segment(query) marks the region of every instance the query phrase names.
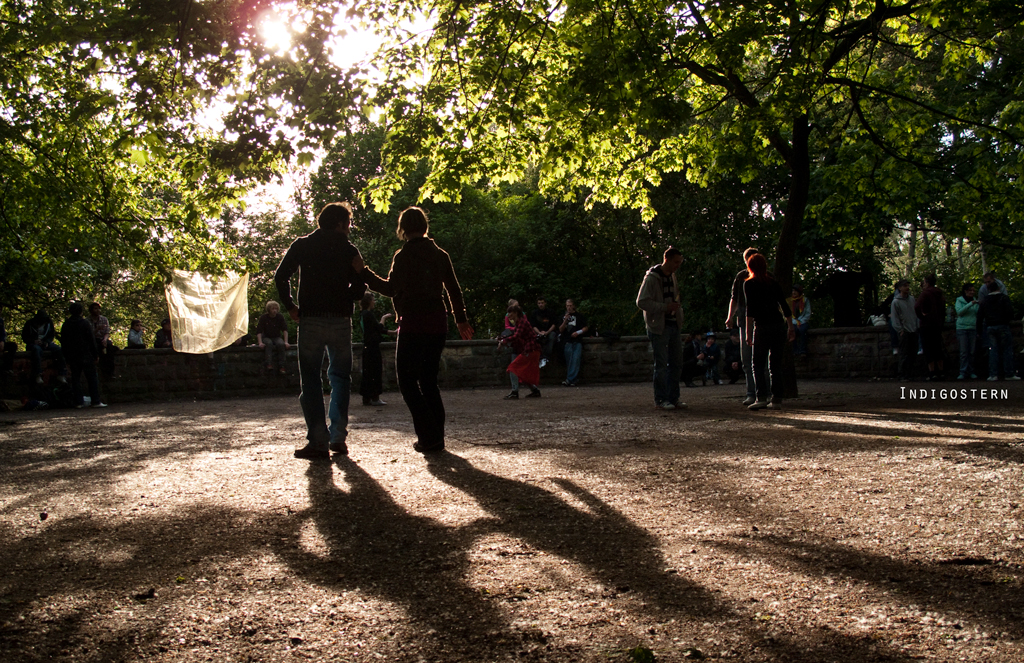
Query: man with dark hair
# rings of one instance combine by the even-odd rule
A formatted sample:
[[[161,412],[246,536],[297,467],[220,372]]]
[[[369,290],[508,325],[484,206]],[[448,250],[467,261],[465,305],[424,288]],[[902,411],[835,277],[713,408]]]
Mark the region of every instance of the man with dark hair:
[[[746,304],[743,292],[743,285],[749,275],[745,265],[750,256],[758,252],[756,248],[750,247],[743,252],[744,269],[738,272],[734,279],[725,328],[738,328],[739,332],[740,353],[743,372],[745,376],[746,394],[743,404],[748,406],[756,402],[756,392],[753,375],[752,364],[752,348],[746,341]]]
[[[85,374],[90,394],[91,406],[95,408],[107,407],[101,398],[96,367],[100,352],[93,325],[83,317],[84,309],[81,303],[73,301],[68,308],[69,318],[62,324],[61,337],[63,344],[63,350],[71,370],[71,386],[75,407],[80,408],[84,407],[84,399],[81,387],[81,376]]]
[[[30,355],[31,361],[31,378],[38,385],[43,385],[42,372],[42,353],[49,350],[52,356],[57,375],[58,382],[65,383],[66,363],[60,346],[54,342],[56,332],[52,318],[41,308],[22,328],[22,338]]]
[[[537,307],[529,316],[528,320],[537,335],[537,340],[541,347],[542,353],[540,369],[549,363],[558,336],[557,331],[558,325],[556,315],[551,309],[547,308],[545,297],[537,297]]]
[[[653,266],[647,271],[637,296],[636,305],[642,310],[648,337],[651,341],[654,357],[653,383],[655,407],[665,410],[672,410],[686,407],[679,399],[680,391],[679,384],[683,360],[683,351],[679,326],[682,321],[682,314],[676,274],[683,260],[680,250],[669,247],[664,253],[662,263]]]
[[[354,302],[360,300],[366,289],[364,282],[353,267],[353,260],[361,255],[348,238],[351,220],[351,207],[346,203],[330,203],[322,209],[317,219],[319,228],[309,235],[296,239],[288,249],[275,273],[275,282],[282,306],[299,325],[297,341],[301,392],[300,401],[307,429],[307,445],[294,452],[295,457],[311,460],[330,459],[330,453],[347,454],[347,427],[351,380],[352,356],[351,342]],[[328,375],[331,386],[329,413],[330,427],[325,420],[321,369],[325,352],[329,361]],[[299,275],[296,302],[292,297],[290,279],[297,271]]]
[[[988,336],[989,354],[988,381],[998,381],[1001,372],[1004,380],[1020,380],[1014,370],[1012,351],[1012,336],[1010,326],[1013,316],[1013,308],[1007,296],[997,289],[993,288],[981,303],[977,315],[977,327],[979,334],[984,329]]]
[[[921,343],[929,371],[929,380],[944,380],[944,353],[942,335],[946,311],[944,294],[936,285],[937,281],[935,273],[924,275],[922,282],[922,291],[915,304],[915,312],[920,322],[920,331]]]
[[[565,339],[564,354],[567,367],[567,379],[561,384],[573,387],[577,387],[582,355],[582,339],[589,329],[588,324],[584,316],[577,311],[574,300],[568,298],[565,303],[566,311],[560,324],[559,331],[561,337]]]
[[[919,322],[915,310],[915,300],[910,291],[910,282],[906,279],[902,279],[895,284],[897,289],[891,305],[890,316],[891,323],[899,338],[899,354],[898,367],[899,380],[903,382],[911,380],[913,370],[913,363],[917,355]]]

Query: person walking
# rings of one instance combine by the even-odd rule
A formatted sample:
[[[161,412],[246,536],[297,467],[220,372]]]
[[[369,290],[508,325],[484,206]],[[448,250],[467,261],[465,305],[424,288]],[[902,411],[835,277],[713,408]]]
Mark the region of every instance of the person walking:
[[[757,400],[747,408],[751,410],[770,409],[780,409],[784,393],[783,372],[783,351],[786,343],[793,340],[795,333],[791,323],[792,314],[780,285],[768,272],[766,258],[755,252],[747,261],[749,275],[743,286],[746,311],[747,344],[751,346],[753,353],[752,362]]]
[[[326,204],[317,217],[318,229],[309,235],[295,239],[284,255],[274,277],[282,306],[299,325],[297,344],[300,381],[300,402],[307,429],[307,445],[293,452],[296,458],[312,460],[330,459],[330,452],[347,455],[347,428],[351,381],[352,355],[351,343],[354,302],[360,300],[366,287],[354,269],[353,262],[361,258],[358,250],[348,239],[351,221],[351,208],[346,202]],[[328,376],[331,387],[330,405],[327,414],[331,425],[326,424],[321,373],[325,353],[329,361]],[[298,271],[297,302],[292,297],[290,279]]]
[[[680,400],[680,379],[683,360],[683,349],[680,332],[680,325],[683,315],[681,308],[676,274],[684,259],[679,249],[671,247],[664,251],[662,264],[652,266],[646,273],[637,296],[636,305],[642,310],[648,337],[651,343],[654,357],[653,384],[655,407],[665,410],[673,410],[686,407]]]
[[[429,221],[426,213],[419,207],[409,207],[399,215],[396,236],[406,244],[394,255],[388,279],[383,279],[363,264],[361,257],[357,257],[352,265],[372,290],[391,297],[398,317],[399,333],[396,348],[396,367],[399,389],[411,413],[417,438],[412,448],[421,453],[434,453],[445,449],[445,410],[438,384],[439,366],[448,331],[446,297],[462,339],[467,340],[473,337],[473,330],[468,321],[462,293],[449,256],[428,237]]]

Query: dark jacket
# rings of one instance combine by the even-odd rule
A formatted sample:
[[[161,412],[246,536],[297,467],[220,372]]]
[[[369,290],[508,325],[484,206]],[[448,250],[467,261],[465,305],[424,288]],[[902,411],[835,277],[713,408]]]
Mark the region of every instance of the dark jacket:
[[[984,325],[991,327],[996,326],[1009,325],[1013,317],[1013,308],[1008,297],[1000,292],[996,291],[990,293],[981,303],[978,311],[977,320],[977,329],[980,333]]]
[[[944,295],[941,290],[933,286],[927,286],[922,290],[915,303],[915,313],[921,322],[920,327],[925,330],[941,329],[945,321],[946,309]]]
[[[66,319],[61,328],[62,349],[64,356],[70,364],[81,364],[95,360],[99,355],[97,344],[92,325],[80,315]]]
[[[367,268],[362,273],[370,289],[393,298],[394,308],[401,319],[409,315],[430,314],[446,311],[445,292],[449,301],[450,310],[459,324],[468,321],[461,289],[457,280],[449,255],[435,244],[433,240],[426,237],[417,237],[407,241],[401,250],[395,253],[387,280],[382,279]]]
[[[362,297],[365,287],[361,279],[354,271],[351,262],[360,253],[344,234],[317,229],[312,234],[296,239],[286,252],[275,274],[275,283],[281,300],[282,308],[289,311],[297,303],[292,299],[290,277],[299,271],[299,282],[296,298],[301,317],[352,317],[354,302]]]
[[[44,311],[40,311],[24,325],[22,332],[22,338],[28,346],[34,345],[37,340],[41,340],[45,343],[53,342],[55,335],[55,328],[52,320]]]

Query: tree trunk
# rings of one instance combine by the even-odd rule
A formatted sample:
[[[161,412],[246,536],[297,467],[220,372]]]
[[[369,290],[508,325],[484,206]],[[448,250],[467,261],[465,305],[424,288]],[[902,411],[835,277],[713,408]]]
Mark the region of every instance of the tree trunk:
[[[774,274],[782,287],[784,293],[788,295],[792,286],[796,249],[809,196],[810,174],[809,137],[811,129],[806,115],[794,117],[792,147],[788,161],[791,177],[789,193],[784,219],[777,246]],[[784,353],[784,373],[785,377],[784,394],[786,398],[794,398],[798,396],[794,357],[791,344],[786,343]]]

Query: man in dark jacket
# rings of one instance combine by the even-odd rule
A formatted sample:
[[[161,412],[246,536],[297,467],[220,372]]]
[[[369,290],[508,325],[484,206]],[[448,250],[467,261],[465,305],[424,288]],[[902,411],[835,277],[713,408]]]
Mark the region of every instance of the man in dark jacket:
[[[62,324],[61,335],[63,350],[71,370],[71,384],[75,407],[80,408],[85,406],[81,385],[81,376],[85,374],[90,394],[91,406],[98,408],[106,407],[101,398],[96,365],[100,354],[92,325],[83,316],[84,308],[80,302],[73,302],[68,308],[69,318]]]
[[[944,354],[942,334],[946,313],[946,308],[944,294],[936,285],[937,280],[935,273],[924,275],[922,282],[922,290],[915,303],[915,312],[920,322],[919,330],[922,347],[929,372],[929,380],[944,380]]]
[[[57,380],[63,383],[67,382],[65,377],[66,365],[60,346],[54,342],[55,336],[55,329],[52,318],[41,308],[24,326],[22,330],[22,336],[31,359],[31,378],[39,385],[43,384],[42,373],[42,354],[47,351],[51,352],[57,374]]]
[[[989,292],[987,296],[980,304],[977,316],[977,327],[979,335],[987,327],[989,346],[989,381],[997,381],[1001,372],[1005,380],[1021,380],[1015,374],[1012,355],[1013,347],[1010,323],[1013,317],[1013,308],[1007,295],[997,290]]]
[[[301,391],[300,400],[307,428],[308,445],[295,451],[295,457],[311,460],[330,459],[330,453],[347,454],[347,427],[351,380],[352,356],[351,344],[353,305],[365,292],[365,284],[352,267],[353,259],[360,256],[358,250],[348,239],[351,220],[351,207],[346,203],[332,203],[325,206],[318,215],[318,229],[311,234],[295,240],[285,254],[275,274],[275,282],[283,307],[299,325],[297,343]],[[329,360],[328,376],[331,386],[331,399],[328,413],[330,426],[325,421],[321,368],[325,352]],[[296,302],[292,297],[290,280],[297,270],[299,274]]]

